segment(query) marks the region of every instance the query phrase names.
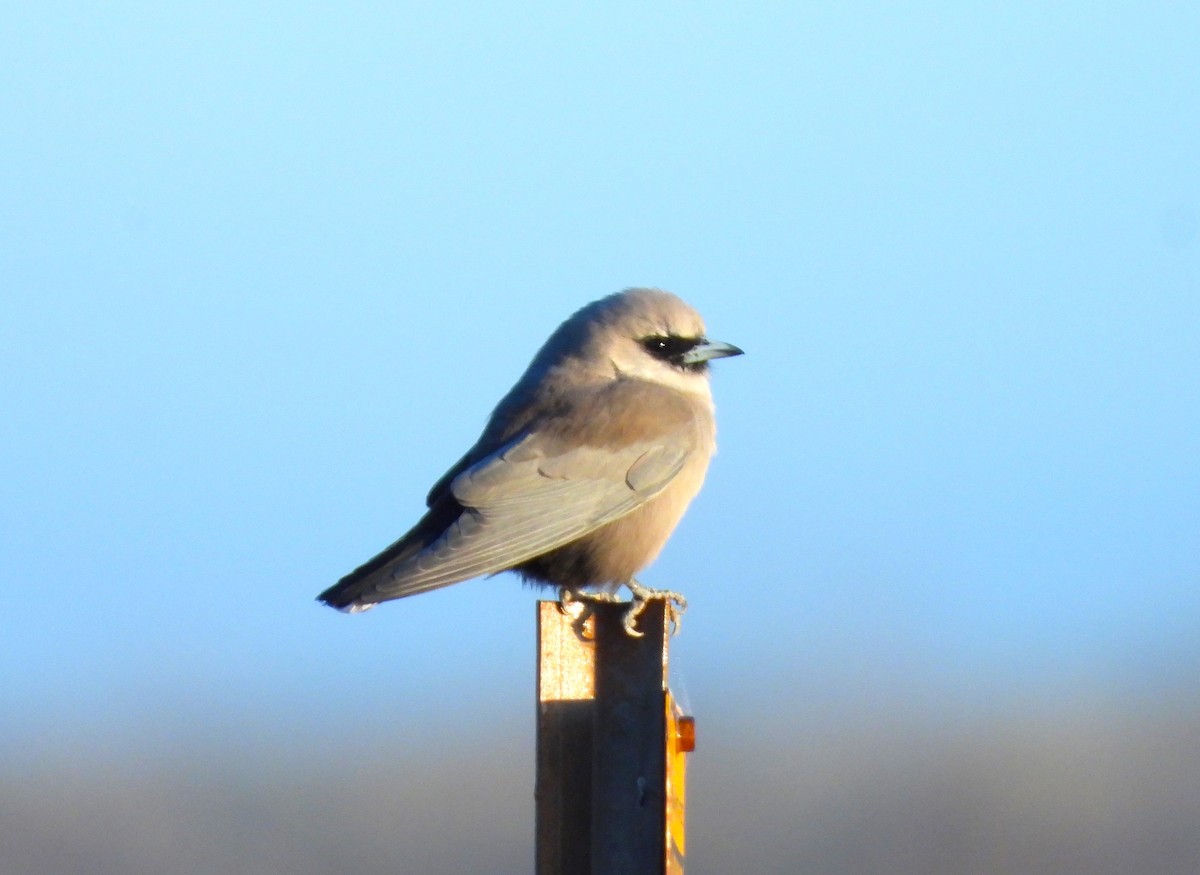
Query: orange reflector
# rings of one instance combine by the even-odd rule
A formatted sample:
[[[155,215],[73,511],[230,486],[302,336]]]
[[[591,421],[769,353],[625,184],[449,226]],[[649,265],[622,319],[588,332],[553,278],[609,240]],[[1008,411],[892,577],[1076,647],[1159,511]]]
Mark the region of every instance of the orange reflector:
[[[679,716],[677,723],[677,733],[678,747],[681,752],[689,753],[694,751],[696,746],[695,723],[695,718],[691,716]]]

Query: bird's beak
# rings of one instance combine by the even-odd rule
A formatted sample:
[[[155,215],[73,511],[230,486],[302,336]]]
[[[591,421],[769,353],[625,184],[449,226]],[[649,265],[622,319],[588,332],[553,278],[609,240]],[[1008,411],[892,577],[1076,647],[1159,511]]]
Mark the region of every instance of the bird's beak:
[[[744,354],[743,350],[731,344],[705,338],[681,357],[684,364],[695,364],[718,358],[735,356]]]

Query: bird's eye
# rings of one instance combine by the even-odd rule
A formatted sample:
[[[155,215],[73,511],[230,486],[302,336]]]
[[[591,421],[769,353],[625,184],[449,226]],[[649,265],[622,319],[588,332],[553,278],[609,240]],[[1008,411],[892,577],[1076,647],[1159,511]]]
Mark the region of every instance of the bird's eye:
[[[653,336],[645,338],[641,341],[644,348],[648,353],[656,358],[667,361],[677,360],[697,345],[700,341],[696,338],[688,338],[676,336]]]

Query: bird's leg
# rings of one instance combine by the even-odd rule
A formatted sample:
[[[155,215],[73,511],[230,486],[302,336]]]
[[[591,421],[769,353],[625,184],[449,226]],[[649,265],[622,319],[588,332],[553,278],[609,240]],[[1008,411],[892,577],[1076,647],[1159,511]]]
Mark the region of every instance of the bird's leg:
[[[678,592],[667,590],[656,590],[644,586],[633,577],[626,584],[633,597],[630,607],[623,616],[623,625],[627,633],[633,637],[642,637],[643,633],[636,630],[636,620],[646,608],[646,603],[652,599],[664,600],[667,616],[672,626],[671,635],[677,634],[681,626],[682,616],[687,608],[687,602],[684,596]]]

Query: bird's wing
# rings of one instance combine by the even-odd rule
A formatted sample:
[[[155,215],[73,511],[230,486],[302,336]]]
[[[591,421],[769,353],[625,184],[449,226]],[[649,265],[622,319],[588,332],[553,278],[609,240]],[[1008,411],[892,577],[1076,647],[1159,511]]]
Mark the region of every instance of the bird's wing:
[[[560,434],[526,433],[458,474],[450,483],[450,491],[464,511],[429,545],[387,570],[366,595],[372,601],[406,596],[504,570],[563,545],[626,514],[662,491],[682,468],[693,447],[684,430],[649,440],[638,440],[619,447],[564,443]]]

